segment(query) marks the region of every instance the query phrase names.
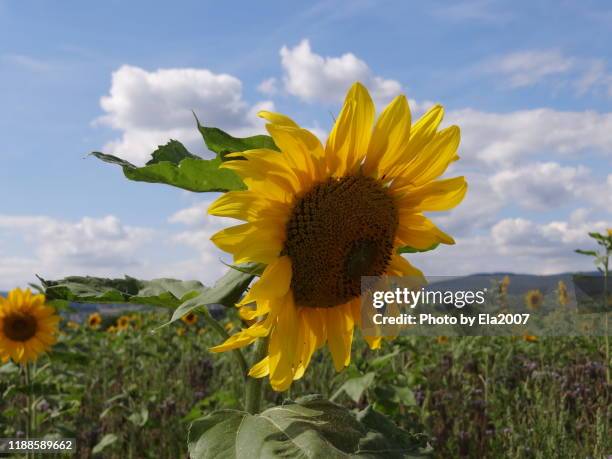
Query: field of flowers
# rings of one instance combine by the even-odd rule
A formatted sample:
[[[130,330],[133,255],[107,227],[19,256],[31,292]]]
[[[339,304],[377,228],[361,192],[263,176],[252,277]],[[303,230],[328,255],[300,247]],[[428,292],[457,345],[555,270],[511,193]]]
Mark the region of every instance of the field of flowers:
[[[371,404],[411,434],[416,443],[433,447],[435,457],[604,457],[612,448],[608,427],[611,397],[606,382],[601,338],[527,339],[469,337],[439,338],[410,337],[386,343],[376,352],[360,344],[354,349],[352,363],[343,373],[336,373],[326,353],[317,355],[308,373],[284,395],[265,389],[264,408],[303,394],[318,393],[354,411]],[[24,372],[10,362],[0,368],[0,437],[23,437],[28,430],[36,437],[72,437],[77,439],[77,457],[138,458],[187,458],[187,433],[190,422],[219,408],[244,409],[241,371],[230,353],[214,357],[207,349],[219,341],[197,316],[157,329],[170,318],[166,314],[153,312],[121,317],[102,317],[101,323],[93,316],[91,324],[62,321],[59,341],[48,355],[39,359],[32,370],[32,384],[26,384]],[[240,322],[237,316],[222,321],[229,331]]]
[[[16,289],[0,300],[0,438],[76,438],[77,457],[194,459],[270,457],[318,458],[337,457],[509,457],[513,458],[604,457],[612,452],[608,310],[597,309],[598,336],[563,338],[524,333],[506,337],[402,336],[389,340],[366,330],[361,313],[362,277],[403,276],[417,289],[427,284],[426,276],[402,254],[433,251],[441,244],[454,245],[454,239],[435,225],[424,213],[449,210],[461,203],[467,191],[466,177],[441,178],[450,164],[458,160],[459,127],[438,128],[445,110],[437,104],[413,124],[406,96],[397,96],[375,119],[376,109],[367,89],[358,82],[351,86],[325,146],[314,135],[283,114],[261,111],[269,134],[238,139],[220,130],[196,124],[215,159],[201,159],[174,140],[158,148],[143,168],[113,156],[95,152],[97,158],[120,166],[127,179],[165,184],[196,192],[223,192],[208,209],[209,214],[244,221],[213,234],[212,243],[233,256],[233,263],[215,284],[207,287],[197,280],[73,277],[40,281],[39,292]],[[533,311],[551,308],[551,300],[536,288],[507,302],[508,279],[494,287],[495,296],[488,306],[498,311],[517,306]],[[612,229],[606,233],[590,233],[599,250],[580,250],[595,260],[602,307],[607,308]],[[119,308],[103,315],[96,312],[81,321],[68,320],[72,302],[147,305],[150,309]],[[568,285],[558,282],[552,320],[568,321]]]

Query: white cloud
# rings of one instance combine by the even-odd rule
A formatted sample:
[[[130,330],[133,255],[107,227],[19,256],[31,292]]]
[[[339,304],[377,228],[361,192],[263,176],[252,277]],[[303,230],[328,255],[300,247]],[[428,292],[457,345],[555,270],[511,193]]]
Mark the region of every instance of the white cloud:
[[[262,130],[256,122],[252,108],[242,97],[242,82],[235,77],[227,74],[217,74],[205,69],[185,68],[161,69],[151,72],[132,66],[124,65],[114,72],[109,94],[101,98],[100,105],[106,113],[96,121],[122,131],[122,137],[110,142],[104,147],[105,151],[140,164],[144,163],[155,148],[173,138],[183,142],[189,147],[196,148],[203,144],[196,130],[192,110],[196,113],[202,123],[231,131],[237,135],[258,132]],[[271,102],[263,102],[267,108],[273,107]]]
[[[530,50],[515,52],[496,58],[490,60],[483,65],[483,69],[488,72],[502,75],[507,79],[507,83],[512,87],[519,87],[530,86],[541,82],[544,78],[554,75],[562,74],[567,72],[575,65],[575,60],[562,54],[559,50],[551,49],[553,50]]]
[[[517,111],[506,113],[490,113],[467,108],[450,112],[446,120],[450,124],[457,124],[461,127],[462,139],[460,150],[464,159],[468,161],[476,160],[490,165],[509,164],[522,157],[551,153],[565,155],[586,152],[593,152],[612,156],[612,113],[558,111],[547,108]]]
[[[372,71],[367,64],[352,53],[346,53],[338,57],[324,57],[313,52],[310,45],[309,40],[305,39],[293,48],[283,46],[280,52],[282,65],[284,72],[283,79],[285,90],[289,93],[307,102],[335,103],[342,100],[347,90],[354,81],[359,81],[368,87],[374,99],[378,101],[387,101],[403,91],[400,82],[374,75]]]
[[[275,95],[278,91],[278,83],[276,78],[273,77],[266,79],[259,84],[257,88],[259,92],[268,95]]]
[[[588,168],[581,166],[574,167],[570,166],[565,167],[556,162],[545,162],[526,165],[519,168],[506,170],[498,173],[490,178],[490,182],[494,191],[506,200],[515,203],[532,210],[544,210],[566,204],[577,197],[580,193],[590,174]]]
[[[117,217],[111,216],[96,218],[85,217],[76,222],[64,221],[44,216],[20,216],[0,215],[0,231],[4,236],[17,239],[31,247],[30,253],[23,257],[15,257],[8,252],[9,247],[3,247],[4,254],[0,254],[0,273],[5,274],[0,280],[0,287],[27,283],[34,280],[34,273],[49,277],[61,277],[73,274],[109,275],[140,268],[143,262],[137,256],[138,249],[152,240],[155,231],[145,228],[128,226],[121,223]]]
[[[587,231],[604,231],[607,223],[601,220],[584,221],[581,214],[579,218],[566,221],[553,221],[546,223],[538,223],[522,218],[513,218],[503,219],[493,226],[486,234],[474,235],[456,239],[456,246],[441,246],[433,252],[412,255],[408,257],[413,264],[423,270],[428,276],[451,276],[475,273],[506,272],[528,273],[541,275],[573,271],[593,271],[592,261],[574,252],[576,248],[593,248],[593,241],[587,236]]]

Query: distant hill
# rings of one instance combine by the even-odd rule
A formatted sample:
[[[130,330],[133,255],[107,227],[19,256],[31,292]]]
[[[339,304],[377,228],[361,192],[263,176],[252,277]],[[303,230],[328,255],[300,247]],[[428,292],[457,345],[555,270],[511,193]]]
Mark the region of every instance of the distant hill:
[[[458,277],[428,277],[430,284],[435,284],[436,288],[442,288],[449,291],[464,290],[478,290],[491,287],[494,282],[500,282],[505,276],[509,276],[510,282],[508,289],[508,294],[517,294],[522,293],[528,290],[539,289],[544,293],[556,289],[560,280],[564,281],[569,288],[573,283],[573,276],[578,274],[589,276],[599,276],[599,272],[571,273],[564,273],[549,275],[542,275],[520,274],[505,272],[497,273],[481,273]]]

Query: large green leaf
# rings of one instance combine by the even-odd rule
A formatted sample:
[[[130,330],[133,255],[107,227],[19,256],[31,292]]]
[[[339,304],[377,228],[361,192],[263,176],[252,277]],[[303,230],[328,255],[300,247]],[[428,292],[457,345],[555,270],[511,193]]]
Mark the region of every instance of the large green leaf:
[[[221,304],[227,307],[233,306],[240,298],[249,285],[255,275],[248,271],[254,268],[255,264],[245,264],[239,266],[242,270],[232,268],[223,276],[217,281],[213,287],[200,290],[197,294],[187,299],[181,304],[177,308],[174,312],[170,322],[177,320],[195,309],[211,304]]]
[[[224,158],[226,154],[231,153],[263,148],[278,150],[278,148],[271,137],[266,135],[259,135],[243,138],[237,138],[232,136],[218,128],[202,126],[196,116],[197,127],[204,139],[206,145],[208,149],[216,153],[219,157]]]
[[[200,158],[188,152],[180,142],[172,140],[165,145],[158,148],[153,154],[153,158],[143,167],[138,167],[125,160],[119,158],[115,156],[94,151],[92,155],[103,161],[121,166],[126,177],[130,180],[153,183],[162,183],[195,192],[221,192],[244,189],[244,185],[239,177],[232,170],[219,168],[223,161],[220,156],[209,160]]]
[[[100,152],[93,152],[92,155],[103,161],[119,165],[128,179],[135,181],[166,184],[195,192],[222,192],[245,189],[244,183],[232,170],[219,168],[228,153],[263,148],[278,150],[272,138],[266,135],[260,135],[243,138],[236,138],[217,128],[202,126],[196,116],[197,128],[203,137],[206,145],[212,152],[216,153],[216,157],[212,159],[204,159],[189,152],[180,142],[173,140],[155,150],[152,154],[152,158],[142,167],[138,167],[131,163],[118,157]]]
[[[62,300],[74,302],[107,303],[124,303],[143,304],[176,308],[187,299],[196,295],[206,288],[200,281],[183,281],[172,279],[156,279],[148,281],[140,280],[127,276],[123,279],[111,279],[92,277],[71,276],[60,280],[50,280],[40,279],[45,289],[45,294],[49,300]]]
[[[247,272],[231,269],[211,287],[204,286],[200,281],[183,281],[165,278],[146,281],[133,278],[127,276],[123,279],[108,279],[104,278],[71,276],[60,280],[50,280],[40,279],[45,290],[46,295],[49,301],[61,300],[75,302],[106,303],[129,303],[176,308],[172,320],[176,320],[193,309],[211,304],[222,304],[228,306],[235,304],[241,296],[255,275],[249,273],[250,265],[241,265]]]
[[[399,428],[382,415],[368,408],[356,416],[347,409],[316,396],[308,396],[286,404],[268,409],[258,415],[252,415],[245,412],[232,410],[221,410],[196,420],[191,424],[188,440],[189,453],[193,459],[219,458],[236,459],[259,457],[308,458],[347,458],[351,457],[390,458],[426,457],[424,440]]]

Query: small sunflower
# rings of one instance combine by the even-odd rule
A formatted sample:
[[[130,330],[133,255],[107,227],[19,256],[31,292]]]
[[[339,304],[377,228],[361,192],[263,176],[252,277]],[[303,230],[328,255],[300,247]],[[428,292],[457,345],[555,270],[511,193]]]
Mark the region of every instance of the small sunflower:
[[[510,284],[510,279],[508,275],[506,275],[502,280],[499,285],[499,293],[502,297],[506,296],[508,292],[508,288]]]
[[[229,154],[222,167],[234,170],[242,179],[249,190],[225,193],[208,208],[211,215],[236,218],[246,223],[220,231],[211,238],[219,248],[234,255],[235,263],[252,262],[267,264],[266,269],[239,305],[242,319],[262,318],[258,322],[238,332],[212,350],[225,351],[245,346],[264,336],[269,336],[268,355],[250,370],[252,377],[270,376],[271,386],[278,391],[286,390],[294,380],[302,377],[314,351],[328,343],[337,372],[349,364],[354,328],[360,324],[360,293],[362,276],[413,276],[424,282],[422,274],[397,252],[402,245],[424,250],[438,243],[453,244],[453,240],[422,213],[451,209],[461,202],[468,188],[464,177],[437,180],[457,157],[460,134],[457,125],[438,131],[444,109],[437,104],[413,125],[407,98],[402,95],[395,98],[376,120],[374,103],[365,87],[356,82],[350,89],[325,146],[312,134],[284,115],[263,111],[258,114],[269,122],[266,127],[280,151],[261,149]],[[372,347],[379,347],[380,337],[365,337]]]
[[[107,333],[113,334],[118,332],[119,331],[117,327],[114,325],[110,325],[106,330]]]
[[[525,301],[528,308],[532,310],[536,310],[542,306],[544,297],[540,290],[537,289],[533,290],[529,290],[525,296]]]
[[[524,334],[523,336],[523,340],[527,342],[536,342],[538,341],[538,337],[534,335]]]
[[[118,330],[126,330],[129,328],[131,319],[127,316],[121,316],[117,319],[116,326]]]
[[[102,318],[100,314],[96,312],[89,315],[87,323],[90,328],[95,329],[99,328],[102,323]]]
[[[443,345],[448,343],[449,341],[448,337],[443,335],[436,337],[436,342]]]
[[[192,325],[196,324],[198,320],[198,318],[196,314],[192,312],[189,313],[181,317],[181,320],[186,324],[191,326]]]
[[[186,332],[186,329],[183,327],[178,327],[176,330],[176,334],[179,336],[184,336]]]
[[[58,324],[60,319],[53,308],[45,305],[45,296],[40,294],[34,295],[29,289],[23,290],[16,288],[9,293],[7,298],[0,296],[0,360],[5,362],[10,358],[16,363],[21,364],[35,361],[43,353],[49,350],[56,340],[56,335],[58,331]]]
[[[67,327],[73,330],[77,330],[79,327],[79,323],[76,322],[71,320],[72,321],[68,321],[66,325]]]
[[[569,297],[567,287],[565,283],[561,280],[558,283],[557,294],[558,292],[558,301],[560,305],[565,306],[567,305],[569,301]]]

